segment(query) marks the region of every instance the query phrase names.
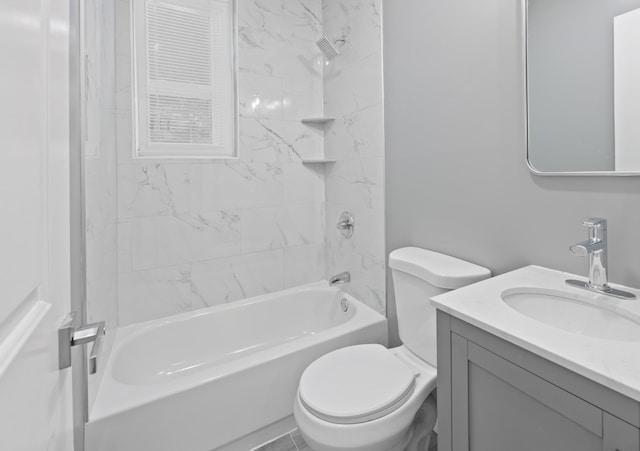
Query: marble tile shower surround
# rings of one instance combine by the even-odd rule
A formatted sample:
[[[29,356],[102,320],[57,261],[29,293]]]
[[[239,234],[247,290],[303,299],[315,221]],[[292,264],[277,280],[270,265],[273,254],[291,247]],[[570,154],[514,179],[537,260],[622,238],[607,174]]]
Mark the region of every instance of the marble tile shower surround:
[[[257,295],[325,278],[325,174],[322,165],[302,165],[302,158],[322,156],[324,143],[323,130],[301,124],[300,118],[322,115],[322,61],[315,43],[322,35],[322,6],[320,0],[238,0],[239,120],[239,158],[234,160],[133,160],[132,155],[129,8],[128,0],[117,0],[117,92],[118,124],[118,286],[120,323],[124,325]]]
[[[117,297],[117,246],[116,157],[115,38],[115,0],[86,0],[85,5],[85,100],[86,110],[84,132],[85,177],[86,279],[87,319],[89,323],[102,320],[106,322],[107,333],[100,358],[108,358],[113,340],[113,333],[118,326]],[[93,404],[102,376],[103,365],[98,365],[98,373],[89,377],[89,407]]]
[[[385,282],[386,252],[384,244],[384,134],[382,71],[381,0],[323,0],[323,31],[342,54],[325,67],[323,75],[324,105],[325,115],[337,118],[325,132],[325,154],[337,162],[326,167],[325,181],[327,274],[333,274],[346,270],[352,273],[352,281],[345,289],[378,311],[384,313],[386,306]],[[356,222],[355,233],[351,239],[346,240],[334,226],[342,210],[352,211]]]

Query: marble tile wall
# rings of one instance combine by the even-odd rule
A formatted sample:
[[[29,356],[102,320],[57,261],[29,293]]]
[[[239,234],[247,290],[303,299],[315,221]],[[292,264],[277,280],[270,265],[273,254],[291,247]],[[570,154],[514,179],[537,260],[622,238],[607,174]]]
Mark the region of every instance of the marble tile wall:
[[[325,155],[338,161],[326,167],[326,251],[328,276],[347,270],[351,272],[352,281],[346,289],[382,314],[386,311],[385,284],[386,251],[384,244],[384,131],[383,108],[381,19],[381,0],[322,0],[324,33],[342,54],[325,66],[323,80],[325,115],[337,118],[327,128],[325,135]],[[342,210],[348,210],[353,214],[356,224],[353,237],[346,240],[335,227]]]
[[[87,322],[106,321],[107,332],[100,357],[107,360],[118,323],[117,300],[117,245],[116,154],[115,43],[115,0],[86,0],[85,5],[85,77],[84,82],[86,111],[83,135],[84,140],[85,174],[86,276]],[[102,376],[103,365],[98,365],[98,374],[89,376],[89,406],[93,404]]]
[[[322,0],[238,0],[239,122],[239,158],[234,160],[133,160],[129,0],[116,0],[117,125],[118,129],[117,182],[118,287],[120,324],[124,325],[236,300],[326,278],[325,243],[325,175],[323,166],[302,164],[302,158],[321,155],[324,144],[322,131],[299,123],[302,117],[321,115],[323,106],[322,61],[315,43],[322,35]]]

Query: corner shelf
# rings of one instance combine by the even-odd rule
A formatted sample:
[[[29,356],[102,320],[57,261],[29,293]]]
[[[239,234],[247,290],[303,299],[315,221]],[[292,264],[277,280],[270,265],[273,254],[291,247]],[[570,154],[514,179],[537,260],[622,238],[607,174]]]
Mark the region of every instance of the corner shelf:
[[[333,117],[310,117],[308,118],[302,118],[301,121],[304,124],[319,124],[323,125],[335,120],[335,118]]]
[[[301,121],[303,124],[311,126],[321,126],[324,134],[325,129],[325,125],[335,120],[335,117],[309,117],[307,118],[302,118]],[[335,163],[336,159],[327,158],[323,157],[319,157],[315,158],[302,158],[302,164],[318,164]]]

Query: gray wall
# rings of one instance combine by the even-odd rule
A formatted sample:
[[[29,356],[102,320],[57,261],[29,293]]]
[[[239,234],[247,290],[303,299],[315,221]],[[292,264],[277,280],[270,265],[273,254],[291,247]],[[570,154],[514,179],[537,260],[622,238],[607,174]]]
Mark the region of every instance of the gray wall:
[[[453,255],[489,267],[496,275],[531,263],[584,275],[587,271],[587,260],[569,255],[568,246],[587,237],[581,221],[590,216],[602,216],[609,220],[609,255],[611,281],[640,287],[640,178],[586,177],[540,177],[529,173],[525,161],[525,95],[520,2],[516,0],[452,0],[444,2],[429,0],[385,0],[384,5],[384,32],[387,250],[410,245],[420,246]],[[389,283],[388,302],[391,336],[395,337],[395,304],[392,287]]]

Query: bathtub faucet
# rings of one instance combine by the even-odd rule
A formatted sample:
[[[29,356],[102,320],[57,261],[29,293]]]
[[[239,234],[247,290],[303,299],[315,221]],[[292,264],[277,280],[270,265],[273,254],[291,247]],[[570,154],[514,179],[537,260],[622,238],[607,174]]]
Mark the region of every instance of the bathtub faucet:
[[[347,283],[351,281],[351,277],[349,272],[343,272],[341,273],[336,275],[330,278],[329,283],[330,286],[333,286],[337,284]]]

